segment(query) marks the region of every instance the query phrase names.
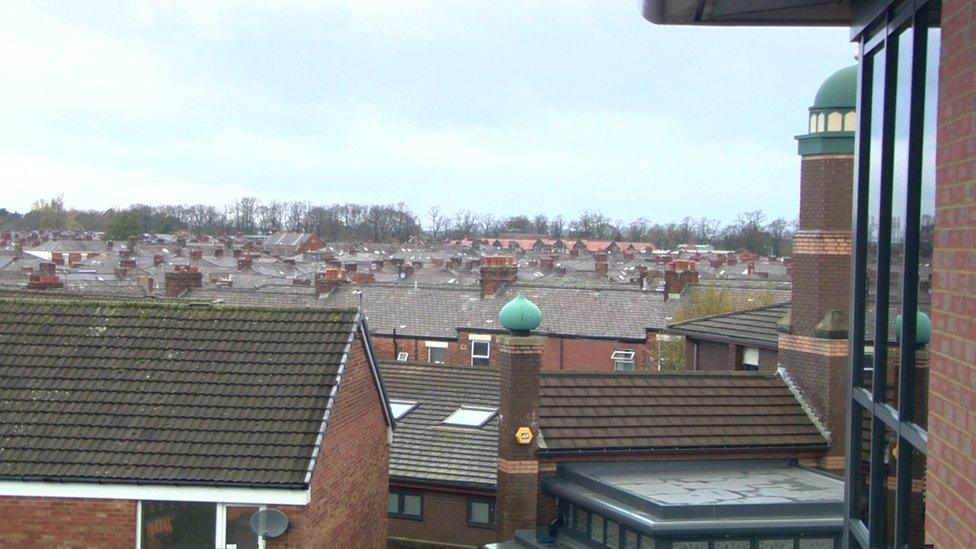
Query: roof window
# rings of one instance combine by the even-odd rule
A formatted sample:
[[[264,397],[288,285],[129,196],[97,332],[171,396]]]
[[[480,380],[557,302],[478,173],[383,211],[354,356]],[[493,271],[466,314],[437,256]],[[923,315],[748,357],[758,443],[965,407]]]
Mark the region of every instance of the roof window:
[[[497,413],[497,409],[493,408],[470,406],[462,406],[443,421],[444,425],[479,428],[483,426]]]
[[[395,419],[399,420],[402,418],[415,408],[418,404],[417,402],[413,401],[390,399],[390,407]]]

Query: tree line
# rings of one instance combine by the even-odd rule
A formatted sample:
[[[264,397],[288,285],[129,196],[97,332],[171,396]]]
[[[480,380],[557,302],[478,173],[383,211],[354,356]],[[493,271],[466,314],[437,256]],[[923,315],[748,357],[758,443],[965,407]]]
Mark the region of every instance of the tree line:
[[[740,213],[733,222],[724,224],[715,219],[686,217],[682,220],[660,223],[643,217],[629,222],[612,219],[598,211],[585,211],[569,220],[562,216],[530,215],[501,216],[464,210],[445,212],[438,206],[431,207],[425,214],[417,215],[401,203],[381,205],[351,204],[316,205],[309,202],[261,201],[252,197],[240,198],[222,207],[207,204],[154,206],[135,204],[123,209],[81,210],[66,207],[62,197],[36,201],[29,212],[22,214],[0,208],[0,226],[7,228],[105,231],[108,238],[121,238],[134,233],[174,233],[182,231],[198,234],[268,234],[281,231],[314,233],[327,242],[344,241],[405,242],[413,238],[429,238],[433,240],[496,237],[502,233],[540,234],[555,238],[651,242],[663,249],[674,249],[681,244],[710,244],[722,249],[749,249],[758,253],[780,256],[790,254],[794,223],[782,218],[768,220],[762,210]]]

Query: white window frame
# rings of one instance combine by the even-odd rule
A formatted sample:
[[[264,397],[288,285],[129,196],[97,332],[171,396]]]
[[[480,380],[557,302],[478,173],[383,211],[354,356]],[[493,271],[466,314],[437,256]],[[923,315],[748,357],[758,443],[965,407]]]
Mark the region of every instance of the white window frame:
[[[431,364],[446,364],[446,348],[440,347],[428,347],[428,357],[427,362]],[[444,361],[436,361],[432,360],[432,353],[434,349],[444,352]]]
[[[611,357],[614,371],[618,372],[635,371],[636,369],[636,363],[635,359],[636,355],[636,351],[632,349],[617,349],[612,352]],[[629,369],[618,368],[618,364],[626,364],[629,363],[630,367]]]
[[[480,429],[494,418],[498,413],[498,409],[484,406],[474,406],[462,405],[441,422],[441,425],[456,428]],[[459,413],[466,410],[469,411],[483,412],[487,414],[485,419],[479,425],[455,423],[450,422],[450,418]]]
[[[487,360],[490,364],[491,350],[491,344],[490,340],[477,339],[473,339],[470,344],[471,366],[475,365],[475,359],[482,359]],[[475,355],[475,349],[476,343],[484,343],[487,347],[487,353],[484,355]]]
[[[409,352],[405,351],[399,351],[397,355],[396,360],[398,362],[405,362],[409,360]]]
[[[245,503],[212,503],[215,507],[215,549],[226,549],[226,513],[227,507],[256,507],[260,510],[266,510],[267,506],[263,504]],[[142,527],[142,508],[143,500],[138,500],[136,512],[136,526],[135,545],[136,549],[142,549],[141,543]],[[255,535],[258,540],[258,549],[265,549],[265,541],[263,537]],[[187,501],[187,503],[203,503],[201,502]]]

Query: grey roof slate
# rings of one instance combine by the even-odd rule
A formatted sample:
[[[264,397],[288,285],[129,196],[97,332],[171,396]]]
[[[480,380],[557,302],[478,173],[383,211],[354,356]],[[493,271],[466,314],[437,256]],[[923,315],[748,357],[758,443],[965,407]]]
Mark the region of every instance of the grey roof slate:
[[[499,400],[499,381],[498,370],[493,368],[406,363],[392,363],[380,365],[388,398],[417,402],[418,406],[398,421],[390,456],[390,476],[392,480],[459,485],[491,489],[496,486],[498,421],[497,415],[480,429],[447,428],[440,426],[441,422],[462,405],[492,407],[497,409]]]
[[[482,299],[478,288],[392,285],[385,284],[343,285],[331,293],[325,300],[330,307],[357,307],[360,303],[375,333],[391,334],[395,328],[398,335],[416,337],[457,338],[457,328],[481,331],[502,330],[497,320],[500,309],[521,291],[543,311],[543,322],[537,333],[638,340],[645,339],[647,330],[664,330],[680,304],[674,300],[665,302],[660,295],[634,288],[554,286],[533,285],[520,283],[499,290],[495,296]]]
[[[0,477],[21,480],[237,485],[302,488],[345,347],[357,328],[356,311],[271,309],[89,299],[25,294],[18,297],[0,296]]]

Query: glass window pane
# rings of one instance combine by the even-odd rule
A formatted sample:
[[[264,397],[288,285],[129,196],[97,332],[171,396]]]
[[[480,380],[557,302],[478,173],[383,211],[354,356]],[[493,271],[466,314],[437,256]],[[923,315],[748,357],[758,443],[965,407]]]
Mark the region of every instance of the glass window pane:
[[[414,517],[421,517],[421,497],[413,494],[403,494],[403,505],[402,514]]]
[[[834,549],[835,545],[835,542],[833,538],[801,538],[799,541],[799,549]]]
[[[693,541],[675,541],[672,545],[672,549],[708,549],[708,542],[703,540],[695,540]]]
[[[395,514],[399,512],[399,497],[397,493],[392,492],[388,494],[388,513]]]
[[[714,549],[751,549],[751,541],[747,539],[745,540],[716,540],[714,543]]]
[[[794,549],[794,539],[760,539],[758,545],[758,549]]]
[[[213,549],[216,543],[216,505],[211,503],[161,502],[142,502],[141,519],[142,523],[141,544],[142,549]]]
[[[472,501],[470,507],[470,512],[469,521],[472,522],[482,524],[490,524],[490,514],[489,505],[487,502],[477,501]]]
[[[577,507],[575,509],[575,518],[573,526],[575,530],[586,534],[588,525],[588,512],[584,509]]]
[[[604,539],[604,519],[602,516],[595,514],[591,514],[590,535],[590,539],[602,543]]]
[[[431,364],[432,363],[442,364],[446,362],[446,349],[442,348],[428,348],[429,353],[428,360]]]
[[[236,545],[238,549],[258,549],[259,545],[258,536],[250,529],[250,518],[260,509],[255,506],[226,506],[226,528],[225,533],[227,545]]]
[[[619,523],[608,519],[606,522],[606,529],[605,544],[612,549],[618,549],[620,546],[620,527]]]
[[[879,234],[881,221],[882,155],[882,135],[884,116],[885,49],[881,48],[870,57],[872,90],[869,114],[871,122],[868,185],[867,224],[867,268],[865,306],[865,339],[873,343],[875,336],[875,322],[877,310],[877,278],[879,270]],[[870,374],[866,373],[865,384],[870,385]],[[873,371],[872,365],[864,364],[867,372]]]
[[[623,537],[623,545],[624,549],[639,549],[638,542],[638,534],[634,532],[629,530],[625,530]]]
[[[489,353],[490,347],[489,343],[484,341],[473,341],[472,344],[472,356],[481,357],[488,357]]]

